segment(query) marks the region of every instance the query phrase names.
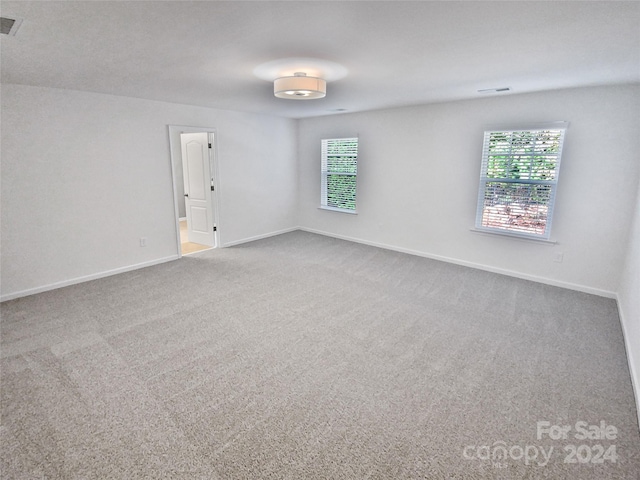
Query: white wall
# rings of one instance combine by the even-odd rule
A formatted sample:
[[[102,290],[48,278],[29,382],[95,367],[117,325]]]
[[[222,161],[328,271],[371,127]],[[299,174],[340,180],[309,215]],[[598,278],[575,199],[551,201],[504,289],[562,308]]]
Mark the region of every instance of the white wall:
[[[574,89],[523,95],[515,95],[300,120],[299,126],[300,226],[307,229],[492,270],[614,297],[624,262],[626,242],[640,168],[637,153],[640,149],[640,86]],[[478,187],[483,130],[493,125],[515,125],[549,121],[569,121],[570,125],[567,132],[560,175],[552,237],[558,244],[553,245],[469,232],[474,224]],[[320,192],[320,138],[359,135],[358,216],[318,210]],[[558,252],[564,253],[564,261],[556,264],[553,259]]]
[[[175,258],[177,250],[167,124],[216,127],[218,146],[221,242],[223,246],[300,226],[304,228],[530,278],[611,296],[618,290],[640,167],[636,152],[640,150],[639,126],[640,90],[638,86],[590,88],[500,97],[299,120],[295,120],[80,92],[2,84],[2,216],[1,275],[2,299],[124,268]],[[483,129],[492,124],[569,120],[552,237],[557,246],[471,233],[474,220]],[[319,210],[319,147],[321,137],[360,136],[360,159],[357,216]],[[555,252],[564,252],[564,263],[552,262]],[[147,237],[148,247],[139,247],[139,237]]]
[[[175,225],[168,129],[169,124],[215,127],[217,132],[219,176],[220,238],[223,245],[296,227],[296,121],[286,119],[82,92],[2,84],[1,243],[1,278],[2,298],[6,299],[111,272],[175,258],[178,250]],[[139,237],[147,237],[147,247],[139,247]]]
[[[631,223],[631,232],[629,237],[628,248],[624,264],[624,268],[618,292],[618,304],[626,342],[627,352],[636,398],[636,403],[640,407],[640,188],[635,203],[635,211]],[[640,423],[640,409],[639,407],[638,412]]]

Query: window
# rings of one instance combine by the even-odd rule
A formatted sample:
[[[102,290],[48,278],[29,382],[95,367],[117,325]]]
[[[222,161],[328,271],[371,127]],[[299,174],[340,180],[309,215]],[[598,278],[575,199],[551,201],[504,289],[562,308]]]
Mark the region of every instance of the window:
[[[550,236],[551,223],[566,123],[557,123],[547,128],[533,129],[527,130],[485,131],[484,139],[476,221],[476,229],[486,231],[548,240]]]
[[[350,213],[356,213],[356,186],[357,166],[358,138],[341,138],[339,139],[322,139],[321,144],[321,208]]]

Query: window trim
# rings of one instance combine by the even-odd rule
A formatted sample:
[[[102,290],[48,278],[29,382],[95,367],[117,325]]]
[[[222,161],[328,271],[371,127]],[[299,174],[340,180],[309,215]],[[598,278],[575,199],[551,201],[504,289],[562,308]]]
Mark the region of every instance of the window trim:
[[[544,242],[556,243],[550,239],[554,213],[558,182],[564,144],[568,122],[553,122],[549,123],[542,123],[524,126],[497,126],[488,128],[484,131],[480,175],[476,208],[475,225],[471,230],[477,233],[493,234],[507,237]],[[487,176],[489,146],[488,142],[492,133],[501,132],[537,132],[546,130],[562,130],[556,159],[555,176],[553,180],[546,180],[512,179],[499,177],[495,178]],[[491,181],[505,183],[538,184],[551,186],[545,223],[545,230],[543,234],[539,234],[482,225],[486,185]]]
[[[355,210],[342,209],[338,208],[329,206],[324,206],[322,205],[318,207],[318,209],[323,210],[331,211],[335,212],[348,214],[352,215],[356,215],[359,213]]]
[[[558,242],[554,240],[541,238],[534,238],[529,236],[525,236],[514,234],[507,230],[504,230],[499,232],[491,230],[483,229],[478,229],[474,227],[469,229],[472,233],[477,234],[492,236],[507,237],[521,241],[537,243],[548,245],[556,245]]]
[[[319,209],[342,213],[353,214],[357,214],[357,178],[358,174],[357,170],[358,164],[359,137],[355,136],[351,137],[341,137],[325,138],[321,139],[321,177],[320,200],[320,204]],[[334,172],[329,171],[327,167],[327,159],[328,155],[325,156],[326,149],[328,143],[333,141],[356,142],[356,173]],[[335,207],[327,204],[328,200],[327,190],[328,184],[327,178],[329,174],[351,176],[355,178],[356,186],[356,192],[354,195],[354,209]]]

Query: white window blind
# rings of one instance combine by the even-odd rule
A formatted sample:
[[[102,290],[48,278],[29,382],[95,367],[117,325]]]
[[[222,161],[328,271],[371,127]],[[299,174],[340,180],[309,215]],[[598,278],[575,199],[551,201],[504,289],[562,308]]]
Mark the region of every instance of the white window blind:
[[[333,210],[355,213],[356,207],[356,188],[358,145],[358,138],[341,138],[337,139],[322,139],[321,144],[321,207]]]
[[[513,130],[486,131],[484,137],[476,222],[476,229],[531,238],[549,239],[563,144],[567,123],[556,123],[548,128]]]

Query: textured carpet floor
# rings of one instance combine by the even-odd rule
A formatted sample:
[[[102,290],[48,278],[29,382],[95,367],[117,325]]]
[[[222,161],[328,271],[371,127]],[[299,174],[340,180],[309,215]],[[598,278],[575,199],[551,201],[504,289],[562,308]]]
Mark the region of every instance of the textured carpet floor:
[[[617,309],[612,300],[302,232],[291,233],[239,246],[207,251],[172,262],[1,304],[2,478],[9,479],[495,479],[636,479],[640,470],[640,437]],[[579,422],[586,422],[598,439],[581,439]],[[552,426],[570,426],[566,438],[551,438],[561,430]],[[538,421],[547,428],[538,439]],[[601,422],[611,427],[602,435]]]

